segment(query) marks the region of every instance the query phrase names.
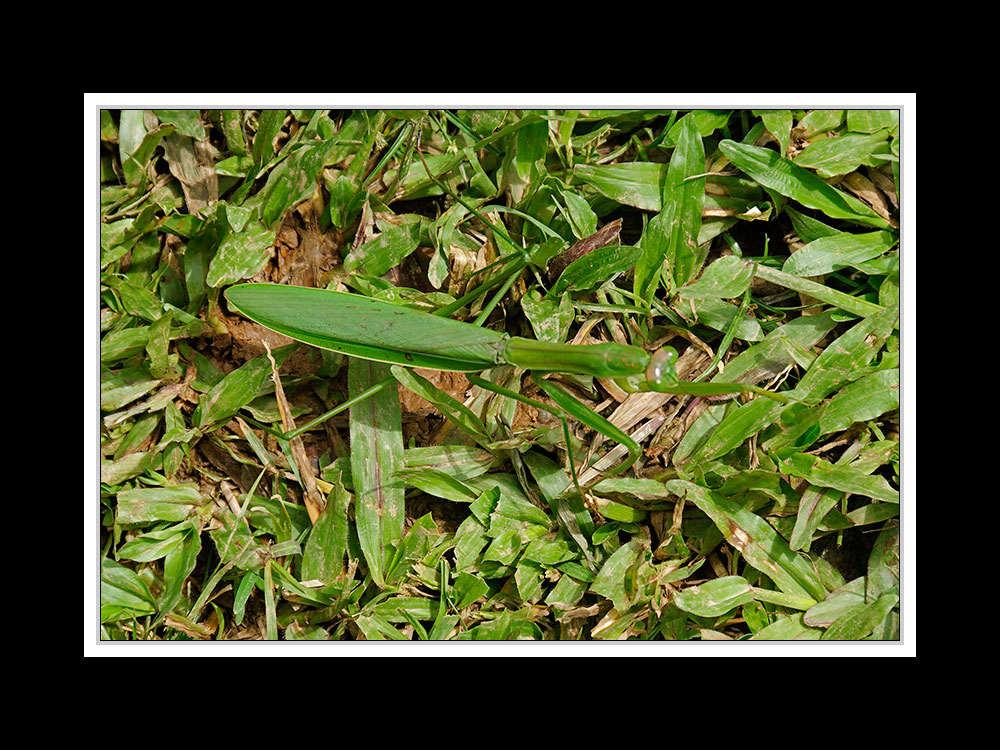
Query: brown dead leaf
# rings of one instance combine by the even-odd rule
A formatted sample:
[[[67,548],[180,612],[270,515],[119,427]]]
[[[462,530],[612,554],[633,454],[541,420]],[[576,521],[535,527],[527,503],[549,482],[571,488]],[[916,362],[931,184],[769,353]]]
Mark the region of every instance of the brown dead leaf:
[[[855,171],[844,177],[841,183],[846,189],[872,208],[877,214],[890,223],[893,228],[898,228],[898,222],[892,217],[881,192],[876,187],[872,181],[859,172]]]
[[[549,281],[555,281],[567,266],[584,255],[612,244],[618,240],[622,223],[622,219],[616,219],[587,237],[577,242],[552,260],[549,265],[548,275]]]
[[[216,174],[212,147],[208,140],[198,141],[191,137],[175,132],[163,139],[164,157],[171,172],[181,184],[188,213],[195,214],[218,200],[218,179]]]
[[[311,522],[314,524],[326,506],[325,499],[318,488],[312,466],[304,447],[301,437],[295,437],[290,442],[292,456],[298,469],[298,473],[304,484],[304,499]],[[265,349],[272,368],[272,378],[275,388],[275,394],[282,420],[283,428],[286,433],[295,429],[295,424],[288,405],[280,379],[277,366],[271,354],[270,348]]]

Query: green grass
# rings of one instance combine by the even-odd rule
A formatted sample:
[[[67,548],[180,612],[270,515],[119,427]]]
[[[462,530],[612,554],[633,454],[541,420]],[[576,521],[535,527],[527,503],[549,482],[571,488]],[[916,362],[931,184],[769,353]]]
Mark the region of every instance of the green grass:
[[[900,127],[898,110],[271,110],[100,110],[100,490],[100,638],[104,640],[800,640],[900,640]],[[606,474],[626,457],[625,448],[572,420],[568,447],[561,424],[546,412],[472,385],[462,374],[394,368],[282,340],[227,308],[224,289],[245,280],[325,287],[371,296],[508,333],[553,342],[615,341],[645,348],[676,347],[682,379],[746,383],[786,394],[789,404],[754,396],[716,402],[662,393],[624,393],[614,382],[576,375],[550,376],[641,444],[643,455],[624,475]],[[552,402],[522,371],[500,364],[480,376],[537,401]],[[602,240],[569,265],[570,247],[602,230]],[[356,402],[323,422],[315,419],[353,396]],[[585,492],[577,492],[569,472],[569,449]],[[401,385],[365,392],[393,375]],[[316,421],[293,440],[285,432]]]

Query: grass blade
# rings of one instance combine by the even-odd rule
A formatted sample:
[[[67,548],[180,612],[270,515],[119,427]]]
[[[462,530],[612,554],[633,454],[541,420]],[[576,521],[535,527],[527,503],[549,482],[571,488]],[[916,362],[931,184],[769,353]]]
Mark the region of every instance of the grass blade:
[[[662,188],[661,210],[650,222],[641,240],[643,255],[636,267],[634,288],[637,294],[648,301],[652,296],[663,273],[670,272],[674,287],[684,284],[695,276],[703,258],[699,261],[698,235],[701,225],[701,212],[705,202],[705,177],[694,177],[704,172],[704,148],[693,114],[683,118],[677,146],[672,155]]]
[[[348,510],[350,502],[350,494],[345,490],[338,474],[332,483],[333,488],[328,495],[326,508],[316,521],[311,531],[303,553],[301,573],[303,580],[319,580],[329,584],[344,572],[344,557],[347,550],[349,530]]]
[[[400,384],[437,407],[453,424],[484,446],[488,445],[492,440],[480,418],[461,402],[438,388],[428,380],[410,369],[393,365],[390,369],[392,374]]]
[[[355,495],[355,508],[359,541],[373,579],[379,586],[383,586],[387,550],[403,536],[404,510],[404,486],[396,474],[404,465],[400,407],[396,388],[386,388],[350,408],[351,471]],[[389,368],[386,364],[352,358],[348,371],[349,396],[361,393],[389,376]]]
[[[818,176],[771,150],[723,139],[719,148],[733,164],[762,185],[806,206],[824,212],[827,216],[881,229],[889,229],[890,225],[863,202],[832,187]]]
[[[761,279],[807,295],[859,317],[867,317],[886,308],[851,296],[814,281],[789,274],[783,271],[760,264],[757,269],[756,276]]]
[[[667,483],[668,490],[690,500],[709,516],[729,543],[741,552],[749,564],[770,578],[784,593],[820,601],[825,598],[826,593],[815,571],[806,558],[791,550],[788,545],[766,521],[727,498],[694,483],[684,480],[672,480]]]
[[[705,177],[695,177],[704,173],[705,159],[704,146],[693,113],[681,119],[681,128],[671,160],[664,189],[664,204],[672,203],[674,220],[666,259],[671,265],[675,288],[683,285],[696,277],[704,258],[698,246],[698,237],[701,225],[701,215],[705,200]]]

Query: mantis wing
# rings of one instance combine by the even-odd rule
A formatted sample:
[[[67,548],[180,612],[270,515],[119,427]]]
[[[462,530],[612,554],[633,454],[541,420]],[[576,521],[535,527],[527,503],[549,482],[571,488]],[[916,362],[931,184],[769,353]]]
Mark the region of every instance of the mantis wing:
[[[412,367],[422,367],[448,371],[473,372],[485,369],[501,362],[506,334],[414,310],[390,303],[357,295],[321,289],[273,284],[245,284],[229,288],[225,294],[231,308],[257,323],[300,342],[365,359]]]

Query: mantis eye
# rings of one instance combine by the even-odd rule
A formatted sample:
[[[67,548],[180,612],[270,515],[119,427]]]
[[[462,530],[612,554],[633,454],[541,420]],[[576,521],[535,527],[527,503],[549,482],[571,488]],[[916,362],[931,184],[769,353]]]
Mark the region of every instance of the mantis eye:
[[[673,386],[679,383],[675,368],[678,357],[676,350],[670,346],[662,348],[652,355],[646,371],[646,378],[652,391],[657,391],[659,386]]]

